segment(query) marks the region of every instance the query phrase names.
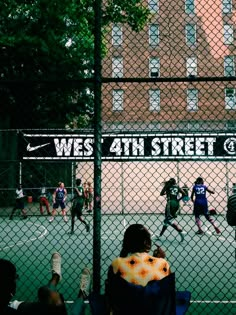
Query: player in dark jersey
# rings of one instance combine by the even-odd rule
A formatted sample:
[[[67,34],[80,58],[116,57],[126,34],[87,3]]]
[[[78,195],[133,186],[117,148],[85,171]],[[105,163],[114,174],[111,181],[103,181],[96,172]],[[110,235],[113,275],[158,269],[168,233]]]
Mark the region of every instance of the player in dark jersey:
[[[84,189],[81,184],[81,179],[76,179],[76,186],[74,190],[74,194],[75,194],[73,202],[71,209],[71,217],[72,215],[71,222],[71,234],[75,233],[74,232],[74,227],[75,219],[76,215],[80,222],[81,222],[85,225],[87,233],[88,231],[89,233],[89,225],[82,217],[82,213],[84,202]]]
[[[172,226],[179,234],[182,242],[184,239],[183,235],[182,230],[175,222],[173,222],[176,217],[177,217],[177,213],[179,209],[179,202],[185,194],[183,190],[178,186],[175,179],[171,178],[169,181],[165,182],[164,186],[160,194],[162,196],[166,195],[167,201],[165,209],[165,217],[160,235],[160,237],[162,236],[167,229],[168,226]],[[182,194],[181,198],[179,198],[179,194]]]
[[[65,205],[65,201],[67,197],[67,191],[65,187],[63,182],[59,182],[57,187],[53,194],[53,206],[52,215],[49,220],[49,222],[52,222],[54,219],[54,217],[59,206],[61,207],[63,217],[65,222],[69,221],[66,215]]]
[[[215,225],[214,221],[210,216],[208,210],[208,202],[206,196],[206,192],[211,193],[209,194],[214,194],[214,191],[209,189],[204,183],[203,179],[200,177],[198,177],[193,187],[191,195],[191,199],[194,204],[194,211],[195,221],[198,228],[198,230],[195,234],[202,234],[204,233],[201,227],[202,223],[201,225],[200,215],[204,215],[207,220],[213,225],[217,234],[221,234],[219,228]]]

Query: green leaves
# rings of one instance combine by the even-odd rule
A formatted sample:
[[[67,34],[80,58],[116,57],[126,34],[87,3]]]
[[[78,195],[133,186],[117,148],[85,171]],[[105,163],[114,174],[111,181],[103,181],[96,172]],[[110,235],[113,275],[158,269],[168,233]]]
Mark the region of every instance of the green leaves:
[[[5,115],[17,111],[16,115],[10,115],[11,127],[18,128],[22,126],[27,127],[64,126],[71,123],[79,127],[90,126],[93,110],[93,94],[90,86],[82,82],[75,87],[67,87],[62,84],[51,86],[42,84],[42,80],[48,82],[56,81],[65,82],[69,80],[79,80],[87,78],[92,78],[94,61],[94,0],[49,0],[5,0],[1,5],[0,28],[0,80],[27,82],[22,91],[22,87],[10,86],[4,96],[9,95],[8,100],[2,105],[6,108],[2,111]],[[104,8],[102,22],[104,35],[107,27],[111,22],[127,23],[135,31],[141,30],[147,21],[149,12],[142,4],[141,0],[126,1],[122,0],[109,0]],[[105,45],[101,48],[105,54]],[[37,82],[37,84],[29,84],[29,82]],[[54,121],[49,120],[51,115]],[[25,111],[29,117],[24,116]],[[78,123],[73,123],[76,118]]]

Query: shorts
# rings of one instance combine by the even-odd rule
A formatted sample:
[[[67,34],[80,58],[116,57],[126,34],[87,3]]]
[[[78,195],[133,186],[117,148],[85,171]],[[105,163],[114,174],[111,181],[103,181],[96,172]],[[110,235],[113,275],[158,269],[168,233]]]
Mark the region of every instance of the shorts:
[[[187,202],[191,199],[187,196],[185,196],[181,199],[185,202]]]
[[[56,209],[60,206],[61,209],[65,209],[65,204],[63,200],[56,200],[54,204],[53,202],[53,209]]]
[[[208,213],[208,204],[206,203],[194,203],[194,207],[193,212],[196,218],[197,217],[200,215],[207,215]]]
[[[24,208],[24,198],[18,198],[20,199],[16,199],[16,203],[15,208],[18,209],[23,210]]]
[[[171,204],[167,205],[169,204],[166,205],[165,213],[166,217],[173,217],[173,218],[177,217],[177,213],[179,209],[179,201],[174,200],[170,200],[169,203]],[[168,212],[168,207],[170,208]]]
[[[82,216],[83,205],[83,201],[82,204],[79,200],[79,202],[75,200],[73,203],[71,210],[71,213],[72,217],[78,216],[76,217],[78,218]]]

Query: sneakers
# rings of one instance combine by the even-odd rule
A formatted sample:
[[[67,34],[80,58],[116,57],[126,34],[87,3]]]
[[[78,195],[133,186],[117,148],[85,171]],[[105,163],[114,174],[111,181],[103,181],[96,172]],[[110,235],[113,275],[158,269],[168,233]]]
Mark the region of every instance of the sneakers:
[[[65,214],[64,216],[64,221],[67,222],[68,222],[68,218]]]
[[[195,233],[201,235],[205,233],[201,230],[199,230]]]
[[[221,232],[219,228],[215,227],[215,230],[217,234],[220,234]]]
[[[89,232],[90,231],[90,227],[88,223],[86,225],[86,232]]]
[[[52,254],[51,261],[51,269],[53,274],[55,274],[56,273],[59,277],[59,282],[62,278],[61,273],[61,255],[57,252],[56,252]]]
[[[52,215],[49,219],[50,224],[54,219],[54,217]]]
[[[89,269],[88,268],[84,268],[80,276],[80,287],[79,285],[80,290],[79,294],[83,294],[82,295],[84,299],[88,298],[89,294],[90,294],[91,282],[91,273]]]

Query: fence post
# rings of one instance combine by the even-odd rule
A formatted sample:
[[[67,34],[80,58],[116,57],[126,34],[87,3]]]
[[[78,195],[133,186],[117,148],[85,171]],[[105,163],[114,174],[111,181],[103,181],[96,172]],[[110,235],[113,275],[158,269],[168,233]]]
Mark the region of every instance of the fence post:
[[[95,17],[94,24],[95,22],[94,28],[95,32],[94,37],[94,222],[93,245],[93,289],[95,293],[100,293],[101,281],[101,156],[102,152],[101,143],[102,134],[101,115],[101,89],[102,85],[101,74],[102,63],[101,46],[102,42],[101,29],[101,19],[102,13],[101,8],[102,0],[95,0],[94,5],[94,9]]]

